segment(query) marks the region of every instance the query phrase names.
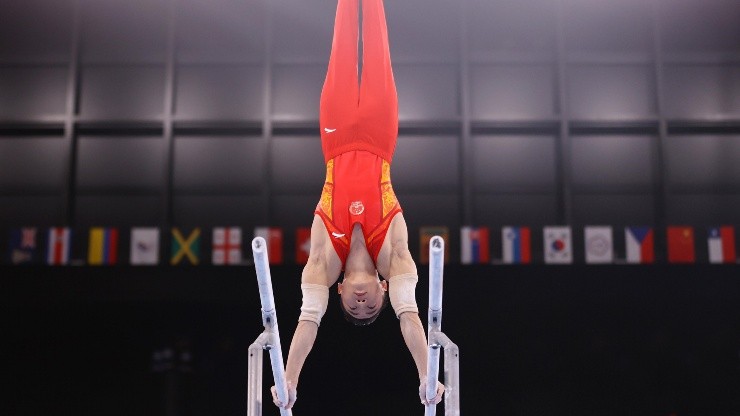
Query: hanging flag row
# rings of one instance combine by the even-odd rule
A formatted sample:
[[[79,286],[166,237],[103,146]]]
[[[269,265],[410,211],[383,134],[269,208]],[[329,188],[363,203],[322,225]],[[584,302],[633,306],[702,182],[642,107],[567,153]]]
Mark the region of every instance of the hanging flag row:
[[[582,240],[576,243],[570,226],[547,226],[542,228],[541,241],[529,227],[506,226],[501,228],[500,246],[494,243],[488,227],[473,227],[465,226],[460,228],[460,264],[527,264],[541,261],[547,264],[570,264],[581,260],[588,264],[650,264],[656,262],[656,230],[652,227],[624,227],[624,239],[617,238],[612,226],[584,226]],[[697,263],[699,251],[701,258],[712,264],[736,263],[735,229],[732,225],[707,228],[705,252],[696,244],[693,226],[668,226],[665,235],[666,258],[669,263]],[[422,227],[420,231],[420,259],[423,264],[428,263],[428,243],[433,235],[442,235],[449,249],[450,238],[449,229],[445,227]],[[493,252],[500,253],[500,257],[492,258]]]
[[[241,227],[215,227],[206,232],[199,228],[172,228],[164,239],[159,228],[134,228],[125,233],[116,228],[93,227],[77,237],[71,228],[59,227],[44,229],[26,227],[11,230],[6,259],[10,264],[41,263],[52,265],[80,264],[97,265],[129,264],[134,265],[197,265],[201,264],[230,265],[249,264],[251,259],[249,244],[252,237],[244,238]],[[612,226],[585,226],[581,240],[576,242],[571,226],[544,226],[540,234],[525,226],[505,226],[500,229],[500,238],[493,238],[489,228],[464,226],[460,228],[459,259],[461,264],[527,264],[541,262],[548,264],[571,264],[577,261],[592,264],[648,264],[656,262],[656,230],[651,227],[624,227],[624,238],[618,238]],[[694,227],[687,226],[669,226],[665,233],[665,258],[670,263],[694,263],[698,261],[713,263],[736,263],[735,228],[731,226],[712,227],[707,230],[705,250],[696,244]],[[266,238],[271,265],[284,263],[284,231],[277,227],[256,227],[252,236]],[[444,226],[420,228],[419,260],[421,264],[428,264],[429,241],[433,235],[441,235],[446,241],[446,258],[449,262],[452,243],[449,228]],[[295,264],[306,264],[310,250],[310,227],[295,229]]]
[[[111,265],[128,263],[134,265],[159,265],[164,257],[172,265],[197,265],[205,263],[216,265],[235,265],[249,263],[243,260],[243,246],[242,229],[238,227],[214,227],[209,235],[204,235],[202,228],[172,228],[170,233],[168,257],[163,250],[160,228],[150,227],[132,228],[129,235],[124,235],[116,228],[94,227],[89,229],[86,234],[78,238],[70,227],[56,227],[43,230],[32,226],[10,230],[9,247],[7,259],[10,264],[24,264],[43,263],[51,265],[83,264],[92,265]],[[284,237],[280,228],[259,227],[254,230],[254,236],[263,236],[268,242],[269,257],[272,264],[279,264],[283,262],[282,241]],[[203,257],[206,251],[202,247],[210,247],[210,258],[207,262]],[[75,248],[75,243],[84,247]]]

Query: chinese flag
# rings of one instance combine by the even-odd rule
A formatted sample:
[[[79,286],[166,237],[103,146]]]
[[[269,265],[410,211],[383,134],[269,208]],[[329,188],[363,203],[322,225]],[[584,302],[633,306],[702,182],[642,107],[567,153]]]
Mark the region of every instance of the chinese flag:
[[[671,263],[695,263],[694,235],[693,227],[678,226],[672,226],[667,229],[668,245],[668,261]]]
[[[307,263],[310,251],[310,244],[311,228],[305,227],[301,227],[296,230],[296,255],[295,259],[297,264],[305,264]]]

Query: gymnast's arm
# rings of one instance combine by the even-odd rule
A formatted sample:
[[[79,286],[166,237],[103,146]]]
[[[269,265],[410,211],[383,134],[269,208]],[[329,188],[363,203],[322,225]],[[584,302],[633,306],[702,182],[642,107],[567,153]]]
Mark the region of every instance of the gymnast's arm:
[[[436,404],[441,401],[445,386],[438,382],[437,390],[437,394],[433,400],[429,401],[426,400],[426,385],[427,375],[428,345],[423,326],[417,312],[404,312],[399,316],[401,331],[405,342],[412,356],[417,369],[420,382],[419,393],[422,404]]]
[[[297,389],[299,376],[306,359],[312,348],[316,338],[318,327],[316,323],[309,321],[299,321],[290,346],[286,369],[286,381],[288,388],[288,393],[289,399],[288,403],[282,406],[276,395],[275,387],[272,388],[273,394],[273,401],[277,406],[287,409],[291,409],[297,398]]]
[[[329,287],[336,283],[342,268],[341,262],[334,251],[331,243],[328,239],[326,229],[321,219],[316,215],[312,226],[311,237],[311,245],[308,262],[303,270],[301,281],[301,287],[303,295],[303,301],[300,318],[290,346],[286,367],[286,380],[289,398],[288,403],[279,403],[274,385],[272,389],[273,402],[279,407],[290,409],[296,401],[299,376],[306,359],[310,352],[315,342],[320,321],[327,307]]]

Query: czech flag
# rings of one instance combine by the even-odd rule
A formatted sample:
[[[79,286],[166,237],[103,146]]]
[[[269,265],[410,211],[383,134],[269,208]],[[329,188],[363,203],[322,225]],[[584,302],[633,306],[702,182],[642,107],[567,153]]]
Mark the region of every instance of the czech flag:
[[[626,262],[634,264],[644,264],[653,263],[655,259],[654,252],[654,233],[652,228],[648,227],[625,227],[626,254]]]

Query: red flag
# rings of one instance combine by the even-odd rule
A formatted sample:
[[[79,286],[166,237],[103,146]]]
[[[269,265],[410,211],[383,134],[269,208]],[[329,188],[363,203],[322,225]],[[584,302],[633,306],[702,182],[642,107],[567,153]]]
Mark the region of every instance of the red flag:
[[[269,263],[272,264],[281,264],[283,261],[283,236],[282,229],[277,227],[257,227],[255,230],[255,237],[262,237],[266,240]]]
[[[310,251],[310,244],[311,228],[305,227],[301,227],[296,230],[296,255],[295,260],[297,264],[307,264]]]
[[[668,246],[668,261],[671,263],[691,263],[695,262],[694,235],[694,231],[692,227],[680,226],[673,226],[667,228]]]

